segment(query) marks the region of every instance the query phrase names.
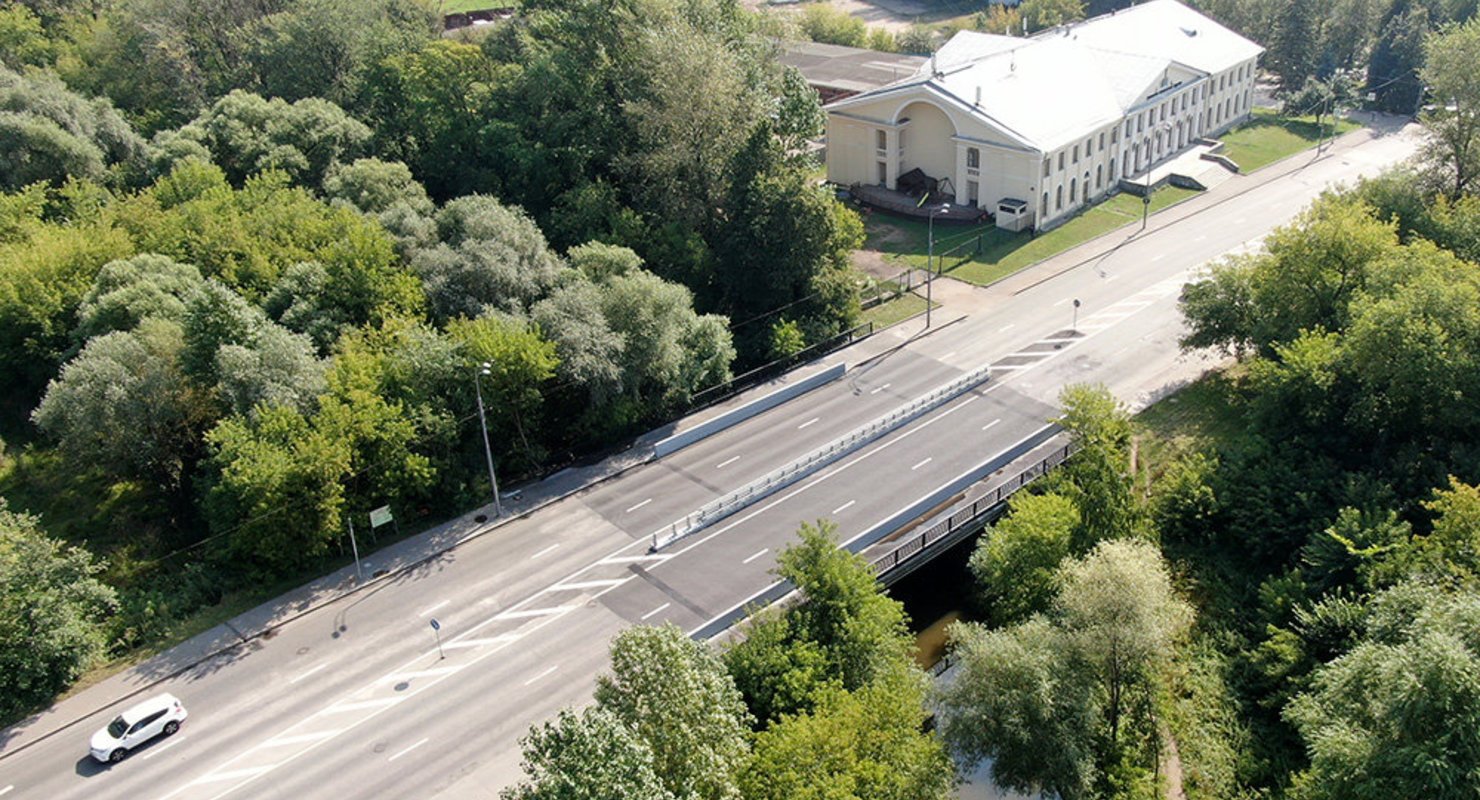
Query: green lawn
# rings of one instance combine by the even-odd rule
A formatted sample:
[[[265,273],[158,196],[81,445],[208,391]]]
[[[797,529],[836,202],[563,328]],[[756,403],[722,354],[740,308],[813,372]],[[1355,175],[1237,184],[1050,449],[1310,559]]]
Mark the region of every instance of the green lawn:
[[[926,307],[926,300],[912,293],[906,293],[864,310],[860,318],[860,323],[872,322],[876,331],[885,327],[898,323],[924,311]],[[940,304],[936,303],[934,307],[939,308]]]
[[[1035,237],[1025,233],[1011,233],[989,224],[970,226],[938,224],[935,231],[935,250],[947,275],[979,285],[988,285],[1030,265],[1115,229],[1139,221],[1142,209],[1141,198],[1123,193],[1092,207],[1058,228]],[[868,236],[865,247],[885,252],[903,265],[925,268],[927,259],[927,223],[875,213],[866,220]],[[1153,193],[1151,208],[1153,213],[1198,194],[1194,191],[1167,186]]]
[[[1226,146],[1222,153],[1239,165],[1243,173],[1251,172],[1274,162],[1315,146],[1322,136],[1322,129],[1317,126],[1314,117],[1282,117],[1267,109],[1254,109],[1254,119],[1220,137]],[[1323,120],[1326,138],[1356,130],[1360,125],[1348,120],[1338,120],[1333,128],[1330,118]]]

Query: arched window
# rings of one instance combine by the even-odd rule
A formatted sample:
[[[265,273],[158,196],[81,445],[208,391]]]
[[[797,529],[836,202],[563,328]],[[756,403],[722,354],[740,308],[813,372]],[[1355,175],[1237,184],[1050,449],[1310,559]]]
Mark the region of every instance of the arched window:
[[[1049,207],[1049,197],[1048,192],[1044,191],[1042,195],[1042,201],[1040,209],[1040,215],[1046,215]]]
[[[1090,174],[1088,170],[1086,170],[1083,176],[1083,182],[1085,187],[1084,198],[1086,202],[1090,199]]]
[[[1072,205],[1077,199],[1077,179],[1071,178],[1070,186],[1069,201]]]
[[[1095,183],[1096,191],[1103,187],[1103,177],[1104,165],[1102,164],[1097,166],[1096,171],[1096,178]],[[1111,164],[1111,170],[1113,175],[1113,158]]]
[[[1061,210],[1063,206],[1063,185],[1058,185],[1056,193],[1056,210]]]

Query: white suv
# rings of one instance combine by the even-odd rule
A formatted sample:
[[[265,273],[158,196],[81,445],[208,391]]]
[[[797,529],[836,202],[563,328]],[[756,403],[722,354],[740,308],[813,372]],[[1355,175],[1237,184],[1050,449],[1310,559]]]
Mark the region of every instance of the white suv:
[[[130,708],[118,716],[103,729],[96,732],[90,740],[90,753],[96,760],[117,763],[131,750],[161,734],[168,736],[174,734],[188,715],[178,699],[169,693],[162,693]]]

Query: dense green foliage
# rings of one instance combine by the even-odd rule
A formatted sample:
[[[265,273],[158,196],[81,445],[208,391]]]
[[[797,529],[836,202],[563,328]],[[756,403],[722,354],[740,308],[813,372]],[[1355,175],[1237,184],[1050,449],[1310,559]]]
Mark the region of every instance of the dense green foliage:
[[[0,498],[0,714],[13,715],[48,700],[71,683],[104,652],[106,644],[99,621],[115,604],[115,592],[96,578],[100,567],[88,553],[47,536],[35,516],[14,512]]]
[[[1480,355],[1474,197],[1400,170],[1322,199],[1309,212],[1267,239],[1265,252],[1218,265],[1183,293],[1190,345],[1242,350],[1245,356],[1203,411],[1240,424],[1212,429],[1173,450],[1153,488],[1150,516],[1202,606],[1192,645],[1177,675],[1168,713],[1189,775],[1189,796],[1219,797],[1271,790],[1295,797],[1470,796],[1476,783],[1474,658],[1480,651],[1466,627],[1477,595],[1475,546],[1480,507],[1475,455],[1480,389],[1472,384],[1472,361]]]
[[[11,387],[0,406],[0,490],[57,522],[52,533],[111,557],[103,576],[123,594],[103,637],[114,654],[136,646],[232,590],[319,568],[343,551],[347,526],[387,502],[404,522],[461,511],[488,496],[474,384],[483,392],[494,457],[506,482],[530,477],[611,445],[688,408],[696,394],[728,382],[734,368],[789,356],[852,328],[859,312],[848,255],[862,240],[860,220],[812,180],[808,143],[823,130],[818,98],[798,73],[777,64],[774,22],[729,0],[630,0],[615,6],[572,0],[532,2],[476,44],[444,38],[432,9],[416,0],[275,0],[184,4],[163,0],[29,1],[0,8],[0,365]],[[162,567],[191,577],[161,589],[146,578]]]

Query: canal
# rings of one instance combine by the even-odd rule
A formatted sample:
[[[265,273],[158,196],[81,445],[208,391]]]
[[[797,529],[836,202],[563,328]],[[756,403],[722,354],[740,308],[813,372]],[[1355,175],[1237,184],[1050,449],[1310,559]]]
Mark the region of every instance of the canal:
[[[902,603],[909,618],[910,630],[915,634],[918,648],[917,659],[922,667],[929,668],[944,655],[946,643],[945,630],[950,623],[959,619],[976,619],[978,611],[974,596],[974,580],[968,568],[968,562],[979,538],[978,534],[966,539],[889,587],[886,593]]]

